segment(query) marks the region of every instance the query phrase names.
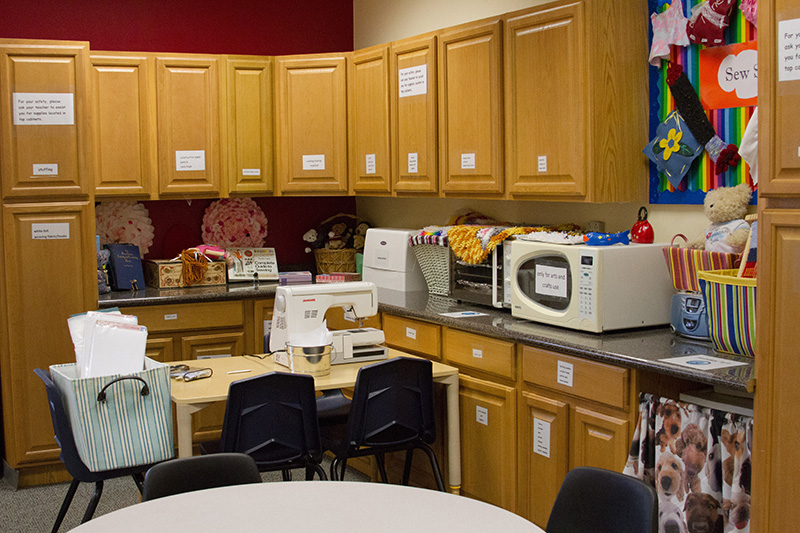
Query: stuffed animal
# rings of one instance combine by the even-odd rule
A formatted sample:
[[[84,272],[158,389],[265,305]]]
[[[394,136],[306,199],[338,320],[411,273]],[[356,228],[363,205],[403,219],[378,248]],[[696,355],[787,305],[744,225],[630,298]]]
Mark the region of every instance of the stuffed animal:
[[[708,191],[704,201],[704,212],[711,223],[705,231],[703,235],[691,243],[692,248],[716,252],[741,253],[745,246],[750,230],[748,223],[744,219],[752,194],[752,188],[747,183],[732,187],[722,187]]]
[[[324,236],[320,234],[317,230],[312,228],[306,232],[303,236],[303,240],[310,244],[305,247],[305,253],[309,253],[324,246]]]

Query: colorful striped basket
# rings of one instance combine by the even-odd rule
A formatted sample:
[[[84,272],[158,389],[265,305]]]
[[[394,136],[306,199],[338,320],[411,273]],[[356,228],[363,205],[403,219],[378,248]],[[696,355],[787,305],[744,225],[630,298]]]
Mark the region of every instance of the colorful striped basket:
[[[662,249],[675,289],[696,292],[700,292],[700,286],[697,275],[698,271],[707,271],[731,269],[736,265],[739,255],[731,253],[715,252],[681,247],[674,244],[676,238],[681,237],[686,241],[686,237],[680,233],[673,237],[671,245]]]
[[[738,277],[736,268],[728,270],[702,271],[698,274],[708,316],[709,332],[714,347],[717,351],[753,357],[755,352],[756,279]]]

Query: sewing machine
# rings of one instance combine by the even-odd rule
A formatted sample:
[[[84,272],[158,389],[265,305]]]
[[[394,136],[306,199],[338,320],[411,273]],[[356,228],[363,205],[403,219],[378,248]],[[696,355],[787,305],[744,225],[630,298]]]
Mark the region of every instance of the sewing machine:
[[[376,285],[370,282],[346,282],[338,283],[315,284],[277,287],[269,341],[270,351],[275,352],[284,350],[291,335],[311,332],[322,325],[327,309],[333,307],[342,307],[345,311],[345,316],[354,318],[359,324],[361,319],[375,315],[378,307]],[[333,340],[331,364],[336,364],[387,359],[387,349],[381,345],[385,339],[383,331],[375,328],[357,328],[332,332]]]

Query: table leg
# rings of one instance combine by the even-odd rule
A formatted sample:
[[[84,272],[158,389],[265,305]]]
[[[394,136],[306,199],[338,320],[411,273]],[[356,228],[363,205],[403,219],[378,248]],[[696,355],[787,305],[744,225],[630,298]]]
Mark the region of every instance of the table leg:
[[[454,374],[441,381],[445,386],[447,410],[448,471],[448,476],[450,492],[460,495],[461,483],[461,454],[460,431],[459,388],[458,374]]]
[[[178,458],[190,457],[193,453],[192,444],[192,414],[212,404],[210,403],[205,403],[201,404],[176,404],[177,432]]]

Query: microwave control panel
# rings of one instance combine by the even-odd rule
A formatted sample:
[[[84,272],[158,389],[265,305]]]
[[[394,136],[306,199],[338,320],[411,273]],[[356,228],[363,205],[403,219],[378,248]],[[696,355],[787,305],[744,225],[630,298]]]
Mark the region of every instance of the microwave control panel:
[[[596,258],[594,255],[580,254],[580,264],[578,276],[578,292],[579,304],[578,308],[579,320],[587,319],[594,321],[596,317],[595,301],[596,301],[594,292],[596,289]]]

